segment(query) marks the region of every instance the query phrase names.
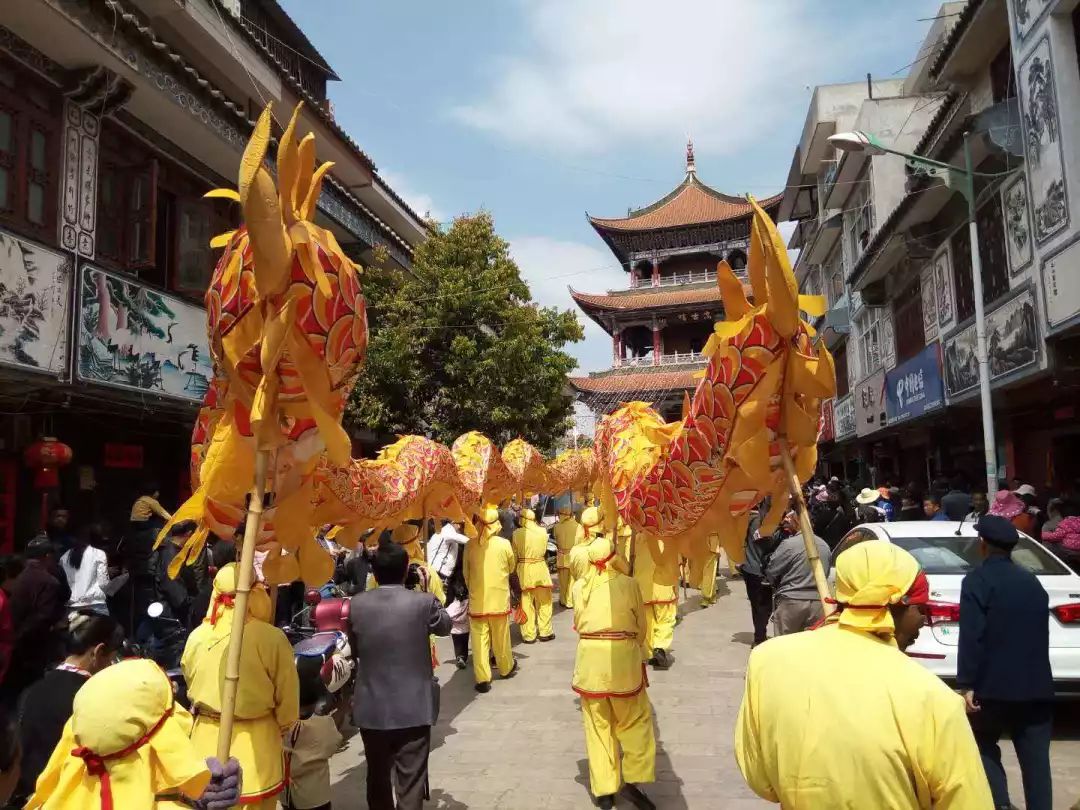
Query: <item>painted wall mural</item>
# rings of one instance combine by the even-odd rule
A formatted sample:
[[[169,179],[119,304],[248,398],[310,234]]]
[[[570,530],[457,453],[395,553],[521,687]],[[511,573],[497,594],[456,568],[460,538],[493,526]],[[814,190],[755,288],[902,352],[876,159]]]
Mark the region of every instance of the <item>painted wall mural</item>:
[[[933,264],[924,267],[920,275],[920,288],[922,303],[923,324],[925,341],[929,343],[936,338],[939,332],[937,309],[937,294],[935,285]]]
[[[1029,36],[1040,21],[1050,6],[1052,0],[1013,0],[1013,10],[1014,24],[1018,39],[1022,42]]]
[[[934,286],[937,298],[937,310],[939,327],[943,330],[952,323],[954,317],[953,310],[951,282],[951,275],[948,250],[945,250],[934,259]]]
[[[68,339],[72,265],[70,257],[0,231],[0,363],[22,367],[58,375],[66,371],[68,360]]]
[[[205,310],[171,295],[148,288],[90,265],[83,265],[80,274],[78,323],[79,329],[77,375],[81,380],[199,402],[207,388],[212,372],[206,337]]]
[[[1027,188],[1024,177],[1020,175],[1006,185],[1002,191],[1002,201],[1008,259],[1011,274],[1015,276],[1027,267],[1032,262],[1033,252]]]
[[[991,381],[1019,371],[1027,367],[1037,369],[1039,339],[1034,296],[1029,286],[986,316],[987,348]],[[979,374],[976,352],[975,326],[973,322],[946,340],[944,346],[945,389],[951,399],[978,386]]]
[[[1069,215],[1056,92],[1049,39],[1045,34],[1035,45],[1020,66],[1018,84],[1024,129],[1027,165],[1035,240],[1041,245],[1068,225]]]
[[[1072,325],[1080,313],[1080,234],[1077,234],[1042,259],[1042,272],[1047,324],[1052,332]]]

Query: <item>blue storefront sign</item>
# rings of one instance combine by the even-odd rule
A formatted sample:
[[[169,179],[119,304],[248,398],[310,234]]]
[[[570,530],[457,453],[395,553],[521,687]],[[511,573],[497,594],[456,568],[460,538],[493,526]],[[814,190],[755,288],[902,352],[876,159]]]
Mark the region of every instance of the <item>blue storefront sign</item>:
[[[940,344],[936,342],[928,346],[917,355],[887,372],[885,389],[887,424],[892,424],[918,417],[943,406],[944,399],[940,355]]]

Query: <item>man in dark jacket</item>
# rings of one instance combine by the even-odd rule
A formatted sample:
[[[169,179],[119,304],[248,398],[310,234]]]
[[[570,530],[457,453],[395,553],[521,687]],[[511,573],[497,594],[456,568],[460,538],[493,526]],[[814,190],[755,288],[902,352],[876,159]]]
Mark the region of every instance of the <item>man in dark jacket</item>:
[[[433,594],[404,589],[409,566],[408,554],[399,544],[383,543],[375,552],[372,568],[379,587],[354,596],[349,607],[357,669],[352,719],[363,740],[367,762],[367,806],[373,810],[420,810],[427,792],[427,767],[431,730],[437,718],[439,687],[433,676],[429,635],[448,636],[452,621]]]
[[[63,624],[66,614],[67,589],[57,576],[58,548],[46,535],[39,535],[29,542],[25,550],[26,563],[24,569],[14,581],[10,588],[12,622],[15,632],[13,660],[8,685],[14,694],[38,678],[50,664],[57,663],[63,656]]]
[[[208,561],[204,553],[193,565],[183,565],[175,578],[169,576],[169,568],[173,560],[197,528],[195,520],[180,521],[171,528],[168,536],[155,551],[151,561],[151,565],[158,594],[169,610],[170,615],[186,626],[189,620],[192,602],[208,578]],[[135,616],[137,625],[143,617]]]
[[[1011,561],[1011,552],[1019,540],[1015,527],[1004,518],[987,514],[976,523],[983,563],[964,577],[961,589],[957,685],[965,700],[997,809],[1010,807],[1005,771],[1002,767],[999,740],[1004,733],[1012,739],[1021,770],[1027,809],[1032,810],[1051,810],[1051,775],[1049,754],[1052,725],[1051,701],[1054,693],[1049,656],[1048,595],[1033,573]]]
[[[950,482],[950,489],[940,500],[941,508],[945,515],[945,519],[956,522],[962,521],[972,510],[972,499],[970,494],[965,491],[965,482],[963,477],[958,475],[953,477]]]
[[[750,605],[753,628],[753,646],[766,641],[768,624],[773,606],[773,592],[765,577],[765,571],[768,559],[783,537],[779,532],[767,537],[759,537],[758,532],[762,517],[768,509],[768,503],[764,502],[759,506],[760,512],[753,516],[749,524],[745,541],[745,560],[738,567],[743,579]]]

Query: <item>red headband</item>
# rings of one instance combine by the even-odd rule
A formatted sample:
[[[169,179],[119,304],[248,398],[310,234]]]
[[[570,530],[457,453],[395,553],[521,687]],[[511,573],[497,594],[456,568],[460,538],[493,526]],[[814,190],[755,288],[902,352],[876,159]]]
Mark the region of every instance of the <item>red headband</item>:
[[[597,568],[598,572],[603,573],[606,569],[608,563],[616,556],[616,552],[614,549],[608,556],[601,560],[597,561],[591,561],[591,564]]]
[[[928,580],[924,572],[920,570],[917,575],[905,596],[904,600],[907,604],[916,605],[921,605],[929,602],[929,585]]]
[[[220,616],[223,607],[233,608],[235,603],[235,594],[229,593],[220,593],[214,597],[211,614],[209,620],[212,625],[216,625],[217,621]]]

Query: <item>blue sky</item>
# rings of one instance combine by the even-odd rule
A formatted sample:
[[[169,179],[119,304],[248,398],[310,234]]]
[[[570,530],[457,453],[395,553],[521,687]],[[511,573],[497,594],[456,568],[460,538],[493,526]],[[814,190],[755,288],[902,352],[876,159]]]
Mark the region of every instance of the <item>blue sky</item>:
[[[698,172],[703,181],[727,193],[768,196],[783,187],[814,84],[904,77],[921,45],[938,0],[467,0],[463,2],[282,0],[285,7],[343,79],[330,88],[338,119],[372,158],[383,175],[414,207],[441,220],[483,208],[492,212],[536,298],[546,305],[573,308],[566,285],[591,293],[627,286],[627,277],[585,219],[585,212],[613,217],[663,196],[682,180],[686,137],[694,138]],[[583,372],[610,366],[611,340],[584,315],[587,340],[570,348]]]

